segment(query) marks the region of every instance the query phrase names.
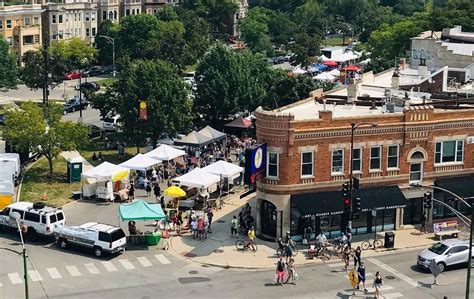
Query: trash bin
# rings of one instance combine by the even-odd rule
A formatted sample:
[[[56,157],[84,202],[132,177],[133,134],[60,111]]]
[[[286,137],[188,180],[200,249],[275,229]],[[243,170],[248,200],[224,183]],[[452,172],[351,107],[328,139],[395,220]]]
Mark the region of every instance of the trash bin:
[[[394,244],[395,236],[394,232],[386,232],[385,234],[385,238],[384,247],[387,248],[394,248]]]
[[[67,172],[68,182],[73,183],[71,182],[81,181],[82,170],[83,166],[83,159],[80,157],[74,157],[67,160]]]
[[[147,244],[147,245],[152,246],[158,245],[159,242],[161,238],[161,232],[152,232],[154,233],[147,234],[145,237]]]

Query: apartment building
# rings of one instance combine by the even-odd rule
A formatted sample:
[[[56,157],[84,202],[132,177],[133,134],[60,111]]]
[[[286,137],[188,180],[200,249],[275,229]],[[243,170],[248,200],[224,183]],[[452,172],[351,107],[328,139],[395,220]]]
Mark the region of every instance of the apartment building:
[[[142,13],[142,0],[123,0],[121,4],[121,6],[120,15],[124,17],[126,16],[138,14]]]
[[[257,136],[259,142],[266,145],[264,164],[266,168],[263,178],[257,182],[256,223],[258,234],[274,240],[289,231],[297,238],[302,236],[304,229],[309,226],[317,233],[322,230],[332,237],[338,236],[347,224],[341,191],[343,182],[349,182],[351,158],[351,124],[363,124],[354,131],[353,174],[360,179],[360,189],[355,191],[355,197],[361,197],[362,212],[355,214],[352,224],[353,234],[361,234],[393,230],[420,224],[422,213],[427,212],[430,223],[454,216],[450,210],[435,202],[431,212],[423,208],[423,194],[427,191],[412,184],[435,184],[453,191],[466,198],[474,196],[474,190],[470,187],[474,182],[474,144],[474,109],[473,105],[432,101],[404,100],[402,105],[384,105],[360,100],[349,103],[326,98],[320,93],[314,92],[312,97],[290,105],[269,111],[260,108],[255,111]],[[435,198],[465,213],[469,212],[467,208],[447,194],[434,192]]]
[[[13,51],[21,57],[26,51],[38,49],[42,44],[42,31],[41,16],[43,9],[40,4],[23,4],[25,5],[0,6],[0,35],[2,35],[12,47]]]

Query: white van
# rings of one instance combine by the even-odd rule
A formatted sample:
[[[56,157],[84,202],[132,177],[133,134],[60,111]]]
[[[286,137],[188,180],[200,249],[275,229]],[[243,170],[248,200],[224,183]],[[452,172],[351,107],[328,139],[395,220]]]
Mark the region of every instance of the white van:
[[[0,161],[3,165],[3,163],[13,164],[15,169],[15,173],[16,177],[19,177],[20,176],[21,166],[20,157],[18,153],[1,153],[0,156]],[[1,165],[0,168],[1,170]]]
[[[54,234],[57,240],[58,245],[63,249],[67,248],[70,244],[76,245],[92,249],[95,256],[99,257],[103,256],[104,252],[111,253],[115,253],[121,251],[125,251],[126,247],[126,235],[120,227],[94,222],[90,222],[79,226],[62,226],[55,230]]]
[[[116,114],[118,115],[112,116],[107,116],[103,121],[103,127],[105,131],[117,131],[120,125],[120,115]]]
[[[52,236],[53,233],[56,227],[64,225],[66,222],[65,216],[62,210],[55,208],[46,206],[42,203],[17,202],[9,205],[0,212],[0,228],[11,228],[15,229],[17,227],[16,223],[12,223],[10,219],[11,213],[16,212],[20,214],[20,220],[19,218],[20,225],[27,225],[27,234],[31,236],[39,235],[46,236]]]

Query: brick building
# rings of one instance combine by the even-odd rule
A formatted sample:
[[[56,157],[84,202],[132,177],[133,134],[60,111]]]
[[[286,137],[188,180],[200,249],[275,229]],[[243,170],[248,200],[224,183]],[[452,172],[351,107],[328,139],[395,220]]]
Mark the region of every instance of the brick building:
[[[343,205],[341,194],[341,185],[349,180],[350,158],[351,123],[375,123],[377,127],[362,125],[355,131],[354,144],[354,175],[360,179],[360,188],[354,195],[361,198],[363,211],[353,218],[353,234],[359,234],[397,229],[419,224],[423,211],[422,197],[425,190],[409,184],[438,184],[468,197],[474,195],[468,186],[474,182],[474,167],[472,137],[474,133],[474,110],[471,106],[439,108],[435,102],[426,104],[407,101],[400,107],[390,107],[380,104],[365,105],[360,101],[348,104],[336,104],[335,100],[323,100],[317,92],[313,92],[313,97],[269,112],[259,108],[255,112],[258,142],[267,144],[266,177],[257,183],[256,224],[258,234],[271,238],[279,237],[289,231],[295,236],[301,236],[308,225],[317,233],[321,228],[332,236],[339,235],[347,220],[342,217]],[[451,217],[450,211],[436,202],[428,218],[429,222]],[[434,197],[467,213],[466,209],[442,194],[436,193]]]

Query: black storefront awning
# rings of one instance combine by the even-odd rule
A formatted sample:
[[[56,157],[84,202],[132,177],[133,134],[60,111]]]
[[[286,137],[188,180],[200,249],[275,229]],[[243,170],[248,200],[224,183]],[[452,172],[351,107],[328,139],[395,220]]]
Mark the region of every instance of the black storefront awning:
[[[291,207],[298,210],[302,216],[319,216],[339,214],[343,213],[343,203],[340,191],[328,191],[326,192],[316,192],[291,195]],[[397,186],[384,186],[382,187],[378,187],[366,188],[355,190],[354,198],[359,196],[361,199],[361,207],[363,211],[402,208],[406,206],[407,200]]]
[[[457,195],[465,198],[474,197],[474,188],[471,186],[474,186],[474,176],[466,176],[462,177],[451,178],[441,179],[436,179],[435,186],[445,189],[449,190]],[[441,191],[435,190],[436,193],[444,193]],[[445,193],[446,197],[450,197],[450,195]]]

